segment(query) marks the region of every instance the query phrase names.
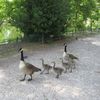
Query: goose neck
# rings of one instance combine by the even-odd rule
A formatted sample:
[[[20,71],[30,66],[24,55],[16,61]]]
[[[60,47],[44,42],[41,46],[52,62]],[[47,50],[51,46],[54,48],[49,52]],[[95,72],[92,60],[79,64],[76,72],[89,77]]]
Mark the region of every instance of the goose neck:
[[[64,47],[64,52],[67,52],[67,46]]]
[[[21,51],[21,59],[19,60],[24,61],[23,51]]]

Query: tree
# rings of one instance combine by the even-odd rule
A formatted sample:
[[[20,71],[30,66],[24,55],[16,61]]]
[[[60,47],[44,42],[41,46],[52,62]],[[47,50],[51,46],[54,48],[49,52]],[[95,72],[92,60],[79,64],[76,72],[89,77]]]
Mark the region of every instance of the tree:
[[[49,38],[49,37],[52,33],[55,37],[56,36],[59,34],[59,35],[64,32],[65,28],[64,25],[65,27],[66,20],[69,12],[68,11],[69,4],[67,0],[28,0],[30,1],[24,0],[13,0],[15,1],[11,3],[7,3],[8,5],[8,9],[10,5],[10,10],[8,11],[9,13],[9,17],[11,18],[10,22],[14,25],[16,25],[16,26],[21,28],[21,29],[25,34],[26,37],[29,37],[30,35],[36,38],[36,37],[40,39],[39,36],[40,38],[43,34],[45,38]]]
[[[99,0],[11,0],[0,0],[0,26],[5,20],[18,28],[22,29],[20,30],[26,35],[24,36],[30,38],[33,40],[39,40],[50,39],[50,37],[51,35],[55,37],[63,35],[65,32],[69,32],[69,31],[73,32],[73,31],[75,32],[83,30],[85,30],[90,27],[93,28],[99,20],[100,11],[98,10],[99,8]],[[90,23],[87,28],[87,24],[88,20]],[[98,26],[96,27],[99,27],[99,23]]]

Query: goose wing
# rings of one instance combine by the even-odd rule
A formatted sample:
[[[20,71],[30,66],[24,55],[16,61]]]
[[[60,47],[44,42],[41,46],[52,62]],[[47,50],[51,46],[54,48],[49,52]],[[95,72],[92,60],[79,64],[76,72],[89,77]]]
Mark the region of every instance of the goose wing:
[[[71,59],[77,59],[78,61],[78,57],[77,57],[72,54],[68,54]]]
[[[26,66],[28,69],[36,71],[40,70],[42,70],[29,63],[26,63]]]

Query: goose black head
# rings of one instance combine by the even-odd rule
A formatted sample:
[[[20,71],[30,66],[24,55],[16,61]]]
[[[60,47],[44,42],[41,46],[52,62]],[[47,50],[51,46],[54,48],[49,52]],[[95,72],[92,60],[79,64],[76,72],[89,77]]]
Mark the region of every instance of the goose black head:
[[[23,50],[23,48],[21,48],[17,51],[20,52],[24,51]]]
[[[67,52],[67,43],[64,43],[64,52]]]
[[[67,47],[67,43],[63,43],[65,44],[63,45]]]
[[[26,58],[27,60],[28,56],[23,56],[23,48],[19,48],[18,52],[22,53],[21,54],[21,57],[22,55],[25,60]]]

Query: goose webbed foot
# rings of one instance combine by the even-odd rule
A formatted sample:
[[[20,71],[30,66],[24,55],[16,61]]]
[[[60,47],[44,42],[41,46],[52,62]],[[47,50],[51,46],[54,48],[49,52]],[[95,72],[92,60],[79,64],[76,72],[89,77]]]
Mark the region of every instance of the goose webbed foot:
[[[19,80],[21,81],[24,81],[25,80],[26,74],[25,74],[23,79]]]
[[[30,76],[31,78],[28,79],[28,81],[31,81],[32,79],[32,73]]]
[[[33,80],[31,79],[31,78],[27,80],[29,81]]]

